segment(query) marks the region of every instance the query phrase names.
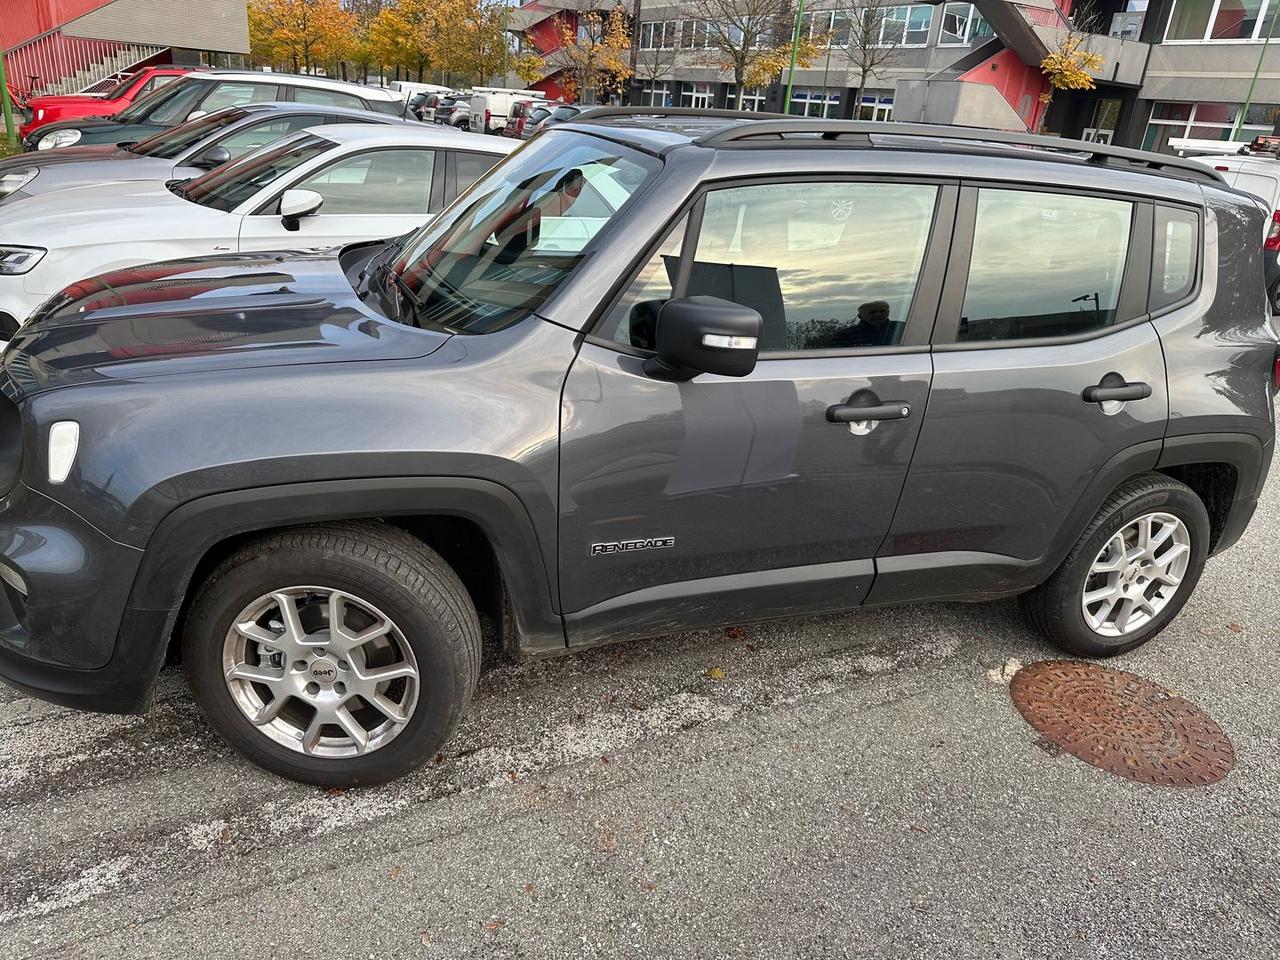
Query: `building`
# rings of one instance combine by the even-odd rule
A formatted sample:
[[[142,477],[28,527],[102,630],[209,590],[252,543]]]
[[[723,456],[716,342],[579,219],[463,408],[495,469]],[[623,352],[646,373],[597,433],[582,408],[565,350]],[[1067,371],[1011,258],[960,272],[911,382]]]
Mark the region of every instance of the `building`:
[[[0,48],[3,52],[9,86],[18,94],[59,94],[80,92],[122,71],[141,65],[155,63],[235,65],[249,50],[246,0],[0,0]]]
[[[1280,117],[1280,31],[1264,52],[1264,40],[1280,14],[1280,0],[1098,0],[1072,9],[1070,0],[982,0],[894,6],[876,0],[875,20],[887,52],[863,89],[859,89],[857,63],[847,52],[851,6],[817,0],[807,6],[801,30],[836,39],[828,55],[795,72],[790,113],[949,123],[1051,133],[1166,151],[1171,137],[1242,140],[1271,130]],[[786,77],[768,87],[738,91],[716,65],[703,24],[684,15],[679,0],[640,0],[635,36],[636,71],[630,99],[635,104],[782,110]],[[1046,107],[1041,61],[1070,35],[1103,58],[1093,91],[1058,91]],[[1245,100],[1251,101],[1246,117],[1239,116]]]

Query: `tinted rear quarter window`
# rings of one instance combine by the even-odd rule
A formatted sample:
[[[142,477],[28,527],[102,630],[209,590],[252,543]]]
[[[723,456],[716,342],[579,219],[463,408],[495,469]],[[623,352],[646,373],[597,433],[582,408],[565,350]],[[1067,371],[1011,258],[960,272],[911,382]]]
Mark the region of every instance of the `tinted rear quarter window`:
[[[1195,287],[1199,242],[1199,218],[1193,211],[1157,205],[1154,216],[1154,242],[1149,309],[1154,312],[1174,304],[1190,295]]]
[[[1112,198],[1017,190],[979,189],[970,268],[957,340],[972,341],[1070,336],[1086,333],[1130,318],[1116,316],[1128,250],[1134,204]]]

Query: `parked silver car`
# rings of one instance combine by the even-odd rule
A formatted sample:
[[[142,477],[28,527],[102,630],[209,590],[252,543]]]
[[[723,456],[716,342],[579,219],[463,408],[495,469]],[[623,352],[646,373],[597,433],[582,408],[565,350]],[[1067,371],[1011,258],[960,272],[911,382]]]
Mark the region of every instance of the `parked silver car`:
[[[164,181],[194,177],[247,154],[272,141],[305,128],[337,123],[407,124],[405,120],[374,112],[335,106],[289,102],[268,102],[228,107],[162,131],[135,144],[75,146],[22,154],[0,161],[0,204],[7,206],[23,198],[66,188],[96,183],[126,181]]]

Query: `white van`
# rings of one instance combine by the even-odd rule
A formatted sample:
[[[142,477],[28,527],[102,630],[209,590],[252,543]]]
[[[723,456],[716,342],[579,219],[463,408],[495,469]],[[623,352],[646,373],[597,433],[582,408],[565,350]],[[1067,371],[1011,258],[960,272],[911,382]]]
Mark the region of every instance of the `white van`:
[[[1172,139],[1170,146],[1197,162],[1216,170],[1228,185],[1258,197],[1270,215],[1263,240],[1266,271],[1266,284],[1273,313],[1280,314],[1280,136],[1259,136],[1249,143],[1240,145],[1237,152],[1228,154],[1199,155],[1201,141]],[[1219,151],[1227,144],[1219,143]]]
[[[516,101],[533,98],[542,98],[543,94],[536,90],[493,87],[472,87],[473,92],[470,102],[470,129],[474,132],[481,132],[498,134],[505,128],[511,106]]]
[[[402,100],[407,101],[418,93],[448,93],[454,91],[451,87],[437,84],[403,81],[393,81],[387,86],[401,95]]]

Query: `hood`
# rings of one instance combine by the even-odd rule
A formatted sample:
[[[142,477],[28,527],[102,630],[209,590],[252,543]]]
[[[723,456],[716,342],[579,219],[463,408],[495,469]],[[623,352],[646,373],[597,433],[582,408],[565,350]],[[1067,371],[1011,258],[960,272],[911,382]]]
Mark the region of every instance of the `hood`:
[[[33,108],[48,108],[71,106],[105,106],[109,109],[114,103],[102,97],[81,94],[73,95],[45,95],[29,98],[26,103]]]
[[[301,364],[411,359],[435,352],[449,335],[410,327],[380,316],[359,301],[334,254],[267,253],[184,260],[124,269],[78,282],[51,299],[19,330],[4,353],[4,392],[13,398],[79,383]]]
[[[42,167],[65,163],[84,162],[99,162],[127,158],[137,159],[137,155],[132,154],[115,144],[95,144],[81,146],[79,145],[22,153],[0,160],[0,171],[17,168]]]
[[[119,180],[85,183],[39,193],[41,176],[56,178],[63,168],[56,167],[39,174],[29,186],[36,189],[23,202],[0,206],[0,235],[6,242],[67,249],[85,244],[102,244],[105,230],[136,243],[149,240],[200,237],[225,237],[233,240],[238,234],[239,222],[237,216],[183,199],[170,191],[163,180]]]
[[[91,117],[78,117],[43,124],[34,131],[31,135],[42,137],[51,132],[64,129],[72,129],[79,130],[83,133],[102,131],[113,131],[123,129],[127,125],[112,117],[95,118]]]
[[[140,156],[114,146],[91,146],[58,150],[20,154],[19,158],[28,158],[26,162],[0,161],[0,174],[12,169],[37,169],[37,176],[13,193],[0,198],[0,209],[7,202],[53,191],[92,184],[98,185],[105,181],[153,181],[162,184],[172,178],[180,178],[174,160]]]

